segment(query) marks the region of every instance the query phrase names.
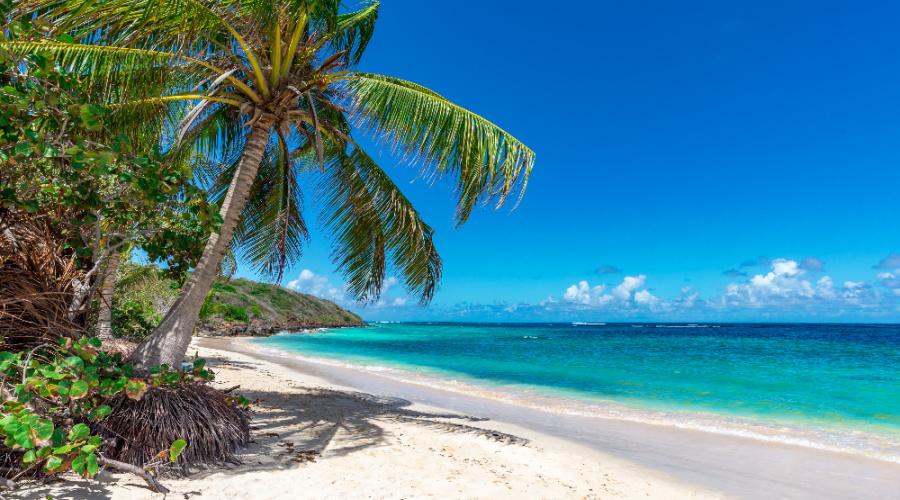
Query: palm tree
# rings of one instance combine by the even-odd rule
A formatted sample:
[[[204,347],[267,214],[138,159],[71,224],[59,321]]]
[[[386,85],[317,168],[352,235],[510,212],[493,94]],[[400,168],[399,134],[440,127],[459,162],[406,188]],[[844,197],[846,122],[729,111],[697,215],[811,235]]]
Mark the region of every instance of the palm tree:
[[[179,365],[187,349],[200,309],[231,242],[264,273],[277,278],[298,256],[307,230],[300,211],[302,178],[311,181],[322,223],[334,234],[334,260],[354,296],[363,301],[377,300],[389,262],[408,290],[426,304],[434,295],[441,276],[441,262],[432,242],[433,232],[382,169],[354,141],[354,131],[363,131],[422,167],[426,176],[453,180],[458,198],[457,225],[462,225],[478,204],[501,206],[511,193],[524,191],[535,157],[531,150],[497,126],[424,87],[400,79],[355,70],[374,31],[380,3],[370,1],[354,12],[343,12],[340,0],[43,0],[37,7],[75,40],[45,43],[30,48],[55,52],[70,69],[82,73],[96,96],[113,109],[110,125],[140,135],[140,123],[167,124],[172,136],[167,154],[173,158],[206,154],[225,166],[219,179],[222,225],[209,239],[201,258],[178,299],[152,335],[139,345],[130,360],[139,371],[161,364]]]

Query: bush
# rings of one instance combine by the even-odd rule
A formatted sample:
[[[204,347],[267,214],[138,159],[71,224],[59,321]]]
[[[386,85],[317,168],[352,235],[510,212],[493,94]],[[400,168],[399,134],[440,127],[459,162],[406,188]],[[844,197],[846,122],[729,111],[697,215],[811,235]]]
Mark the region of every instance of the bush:
[[[178,386],[196,381],[212,380],[212,373],[204,369],[205,361],[197,359],[190,371],[159,371],[149,379],[134,378],[133,368],[123,362],[121,354],[110,355],[100,350],[102,346],[98,339],[83,337],[79,340],[61,339],[58,347],[44,345],[25,353],[10,353],[0,336],[0,370],[5,384],[7,380],[12,381],[16,397],[0,403],[0,453],[11,466],[8,471],[22,476],[30,471],[41,471],[49,476],[72,469],[84,478],[96,475],[101,465],[137,473],[143,477],[154,490],[165,493],[165,489],[147,472],[147,468],[161,466],[167,461],[175,462],[187,444],[179,436],[149,451],[149,457],[134,469],[123,468],[101,452],[102,438],[93,429],[103,427],[113,409],[103,401],[118,396],[126,400],[140,400],[148,389],[161,386]],[[225,401],[231,405],[245,405],[247,401],[241,397]],[[5,486],[16,487],[15,483],[8,481]]]
[[[224,319],[227,321],[248,321],[249,316],[246,310],[242,308],[225,304],[217,304],[224,309]]]
[[[112,318],[114,334],[118,337],[127,337],[138,340],[142,339],[152,333],[155,327],[161,319],[154,309],[146,304],[138,302],[127,302],[120,307],[112,309]]]
[[[221,282],[217,282],[212,285],[213,289],[220,292],[225,292],[238,293],[235,287],[231,285],[227,285]]]
[[[204,302],[199,314],[199,319],[207,319],[213,316],[222,315],[226,321],[243,321],[245,322],[249,320],[249,316],[246,310],[240,307],[235,306],[228,304],[213,302],[213,292],[211,291]]]
[[[257,317],[261,317],[262,316],[262,312],[259,306],[258,305],[255,305],[251,306],[251,311],[253,315]]]

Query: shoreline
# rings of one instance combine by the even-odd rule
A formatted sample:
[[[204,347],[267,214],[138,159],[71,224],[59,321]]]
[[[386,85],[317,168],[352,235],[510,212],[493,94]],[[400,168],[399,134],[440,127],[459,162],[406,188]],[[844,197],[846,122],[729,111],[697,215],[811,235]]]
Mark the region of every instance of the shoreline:
[[[578,444],[700,487],[707,491],[722,492],[740,498],[857,498],[861,495],[877,498],[900,497],[900,464],[844,453],[737,436],[643,423],[557,414],[393,380],[374,373],[318,364],[292,357],[260,352],[243,339],[229,339],[230,343],[216,348],[248,355],[289,367],[353,389],[425,403],[442,408],[487,416],[494,427],[502,427],[507,424]]]
[[[418,499],[422,498],[514,500],[533,499],[631,499],[708,500],[730,498],[719,493],[566,440],[470,412],[459,411],[364,390],[279,361],[241,351],[238,339],[194,338],[188,353],[198,352],[217,375],[212,387],[223,388],[241,385],[235,392],[251,399],[251,442],[239,455],[242,463],[198,472],[189,479],[163,477],[159,481],[171,491],[168,498],[239,498],[243,500],[265,500],[277,497],[313,499]],[[141,478],[105,470],[93,480],[84,481],[67,471],[67,482],[51,484],[27,483],[19,490],[3,494],[9,499],[57,498],[61,499],[112,498],[119,500],[163,499],[163,495],[151,492]]]
[[[543,392],[539,388],[499,386],[450,374],[444,375],[420,371],[418,367],[395,367],[376,364],[362,364],[337,358],[309,356],[300,351],[294,352],[287,348],[249,341],[251,337],[235,338],[245,348],[318,365],[332,366],[388,378],[400,382],[509,403],[514,406],[550,412],[617,421],[627,421],[695,430],[702,432],[742,437],[771,442],[850,454],[900,464],[900,441],[861,428],[829,426],[830,422],[768,421],[745,415],[731,414],[705,409],[667,408],[648,408],[608,399],[592,400]]]

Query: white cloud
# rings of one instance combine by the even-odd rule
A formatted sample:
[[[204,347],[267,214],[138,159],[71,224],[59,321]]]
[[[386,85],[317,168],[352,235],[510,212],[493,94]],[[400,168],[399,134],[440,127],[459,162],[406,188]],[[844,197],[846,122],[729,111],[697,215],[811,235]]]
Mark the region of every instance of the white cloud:
[[[562,298],[563,302],[585,308],[611,308],[615,307],[624,308],[634,307],[635,305],[650,306],[657,304],[659,300],[651,295],[649,291],[636,292],[632,298],[632,293],[643,287],[646,282],[646,275],[626,276],[621,283],[612,289],[609,293],[605,293],[606,285],[591,287],[587,281],[582,281],[568,288]],[[545,306],[552,303],[552,298],[540,304]]]
[[[289,282],[287,288],[300,292],[339,302],[344,300],[345,296],[344,290],[331,285],[328,281],[328,277],[323,275],[317,275],[308,269],[304,269],[300,274],[297,279]]]
[[[816,296],[816,291],[808,280],[802,278],[805,272],[795,261],[784,259],[776,259],[771,262],[772,271],[764,275],[759,274],[754,276],[746,283],[732,283],[727,286],[723,301],[729,305],[755,308],[769,306],[776,304],[812,298]]]
[[[825,276],[818,280],[816,287],[816,291],[818,295],[824,299],[828,300],[835,299],[837,295],[834,288],[833,280],[829,276]]]
[[[822,313],[842,314],[846,311],[889,311],[896,301],[891,298],[892,294],[900,297],[900,281],[893,272],[878,273],[878,281],[892,292],[886,295],[865,281],[846,281],[838,287],[829,275],[814,279],[808,273],[814,271],[821,271],[824,267],[818,259],[808,259],[804,262],[781,258],[765,261],[770,271],[728,284],[719,296],[701,300],[699,292],[685,286],[677,298],[659,298],[646,289],[647,275],[626,276],[621,283],[608,290],[606,285],[591,286],[586,280],[567,288],[559,303],[549,297],[531,310],[542,314],[575,313],[579,311],[602,310],[607,314],[629,316],[652,314],[659,318],[688,318],[703,311],[727,314],[758,310],[766,314],[778,312],[787,314]],[[518,314],[528,309],[520,306]]]
[[[659,299],[651,294],[648,290],[644,290],[638,292],[634,294],[634,299],[636,303],[641,304],[653,305],[659,302]]]
[[[384,295],[392,288],[396,286],[400,283],[399,279],[393,276],[391,276],[383,281],[381,289],[381,294]]]
[[[603,293],[605,290],[605,285],[599,285],[591,288],[587,281],[582,281],[577,285],[571,285],[566,291],[563,296],[563,300],[569,302],[577,303],[585,305],[598,305],[605,302]]]
[[[625,277],[622,284],[619,285],[612,290],[612,295],[618,299],[624,301],[628,301],[631,297],[631,293],[639,288],[643,287],[646,281],[646,275],[640,275],[636,277]]]

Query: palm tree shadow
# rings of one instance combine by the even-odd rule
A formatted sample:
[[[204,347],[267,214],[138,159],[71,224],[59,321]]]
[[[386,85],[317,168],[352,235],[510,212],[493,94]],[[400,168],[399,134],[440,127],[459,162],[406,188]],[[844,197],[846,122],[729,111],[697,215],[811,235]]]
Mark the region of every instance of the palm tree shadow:
[[[412,402],[400,398],[381,396],[349,391],[307,387],[273,378],[273,384],[281,384],[280,390],[266,391],[240,390],[236,391],[251,401],[251,441],[239,457],[243,464],[198,471],[191,478],[205,478],[227,469],[236,474],[303,467],[307,463],[323,458],[338,457],[390,444],[390,435],[385,429],[385,423],[393,421],[427,427],[444,433],[467,434],[510,444],[527,444],[528,440],[512,435],[484,429],[471,425],[489,419],[455,413],[422,411],[411,408]],[[3,492],[4,497],[12,499],[43,498],[49,495],[58,500],[106,500],[115,497],[109,485],[150,493],[144,482],[128,475],[103,472],[90,481],[73,478],[61,486],[49,484],[30,484],[16,492]],[[160,482],[173,488],[171,498],[191,498],[201,494],[192,490],[189,480],[176,485],[173,479],[164,477]],[[259,371],[259,365],[230,360],[224,363],[219,359],[207,357],[210,366],[223,365]]]
[[[404,399],[320,388],[306,388],[288,382],[285,391],[241,391],[242,395],[254,402],[253,409],[252,440],[242,457],[244,464],[235,468],[240,471],[254,471],[295,467],[319,457],[336,457],[390,444],[389,435],[385,429],[385,422],[394,421],[424,426],[446,433],[461,433],[486,437],[492,440],[513,444],[527,444],[527,440],[512,435],[482,429],[469,424],[489,419],[453,413],[431,412],[411,409],[412,403]],[[215,474],[214,469],[199,475]]]

